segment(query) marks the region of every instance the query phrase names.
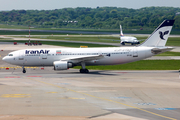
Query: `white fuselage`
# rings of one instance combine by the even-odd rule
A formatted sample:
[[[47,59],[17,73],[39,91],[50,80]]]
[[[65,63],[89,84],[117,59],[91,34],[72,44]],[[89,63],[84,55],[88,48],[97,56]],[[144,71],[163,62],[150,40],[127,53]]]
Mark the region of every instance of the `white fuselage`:
[[[49,48],[45,49],[32,49],[20,50],[13,52],[9,53],[9,56],[7,56],[4,58],[3,59],[12,64],[22,66],[53,66],[53,62],[56,61],[60,61],[63,59],[73,58],[78,57],[84,57],[95,55],[102,55],[103,57],[99,59],[96,60],[96,59],[84,61],[86,64],[87,65],[109,65],[122,64],[140,60],[150,57],[154,55],[151,51],[154,47],[113,47],[111,48],[76,48],[60,49],[62,48],[56,49],[58,48],[54,49]],[[79,64],[78,60],[72,61],[74,60],[70,60],[67,62],[71,62],[75,64],[75,65],[79,65],[78,62]]]
[[[122,42],[126,43],[130,43],[139,44],[139,42],[136,37],[122,36],[120,37],[121,41],[122,44]]]

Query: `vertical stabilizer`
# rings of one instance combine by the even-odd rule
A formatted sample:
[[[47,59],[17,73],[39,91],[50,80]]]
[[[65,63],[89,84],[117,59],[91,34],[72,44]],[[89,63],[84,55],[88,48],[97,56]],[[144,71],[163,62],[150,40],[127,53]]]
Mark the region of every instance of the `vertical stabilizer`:
[[[120,36],[123,36],[122,27],[120,24]]]
[[[172,27],[174,23],[175,20],[164,20],[155,30],[148,39],[147,39],[139,46],[143,46],[156,47],[161,47],[165,46],[170,33],[172,29]]]

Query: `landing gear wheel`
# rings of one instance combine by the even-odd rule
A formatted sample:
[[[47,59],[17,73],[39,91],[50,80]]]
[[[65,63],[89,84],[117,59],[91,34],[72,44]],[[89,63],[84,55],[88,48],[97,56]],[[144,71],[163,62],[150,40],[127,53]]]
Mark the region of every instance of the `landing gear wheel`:
[[[21,71],[24,73],[26,73],[26,70]]]
[[[80,73],[84,73],[84,69],[80,69]]]
[[[26,70],[23,65],[22,69],[23,67],[23,71],[21,72],[26,73]]]
[[[80,73],[89,73],[89,70],[87,69],[80,69]]]
[[[120,44],[125,45],[125,43],[123,42]]]
[[[89,73],[89,70],[87,69],[83,70],[86,72],[84,73]]]

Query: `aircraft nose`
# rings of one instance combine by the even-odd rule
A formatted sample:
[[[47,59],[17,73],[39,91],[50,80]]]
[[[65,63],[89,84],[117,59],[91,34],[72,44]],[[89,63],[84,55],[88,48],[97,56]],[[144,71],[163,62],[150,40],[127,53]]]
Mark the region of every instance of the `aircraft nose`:
[[[3,59],[2,60],[6,62],[10,62],[8,57],[3,57]]]
[[[4,58],[1,60],[6,61],[6,57],[2,57]]]

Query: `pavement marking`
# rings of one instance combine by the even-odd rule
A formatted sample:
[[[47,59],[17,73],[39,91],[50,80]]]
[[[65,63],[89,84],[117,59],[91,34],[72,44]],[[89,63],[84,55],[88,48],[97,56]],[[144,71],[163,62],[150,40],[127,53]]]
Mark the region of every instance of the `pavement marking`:
[[[81,98],[69,97],[64,97],[59,99],[73,99],[80,100],[84,100],[86,98]]]
[[[57,92],[46,92],[49,93],[59,93]]]
[[[20,76],[6,76],[8,77],[4,77],[7,78],[20,78]]]
[[[76,91],[79,92],[117,92],[117,90],[94,90],[92,91]]]
[[[75,98],[71,97],[68,99],[86,99],[84,98]]]
[[[0,97],[9,98],[24,98],[31,97],[30,94],[4,94]]]
[[[133,104],[142,105],[155,105],[157,104],[151,103],[135,103]]]
[[[3,45],[4,47],[0,49],[3,50],[7,47],[9,46],[7,45]]]
[[[160,110],[176,110],[176,108],[155,108],[153,109]]]
[[[127,97],[121,96],[123,97],[112,97],[110,98],[117,99],[130,99],[132,97]]]
[[[41,76],[25,76],[28,77],[43,77]]]
[[[2,118],[14,116],[15,115],[3,115],[5,116],[0,116],[0,118]]]
[[[23,68],[19,66],[16,67],[0,67],[0,69],[12,68],[16,69],[19,68]],[[25,67],[24,68],[29,69],[32,68],[30,69],[35,69],[40,67]]]
[[[69,85],[71,83],[57,83],[55,84],[65,85]]]
[[[30,78],[28,78],[28,79],[39,82],[40,83],[41,83],[52,86],[59,88],[64,89],[68,91],[75,92],[73,93],[78,93],[84,95],[94,98],[99,99],[105,101],[116,103],[124,106],[136,109],[150,114],[164,118],[172,120],[177,120],[177,119],[169,117],[155,113],[141,108],[134,106],[123,103],[109,99],[100,97],[85,93],[81,92],[78,92],[78,91],[63,87],[50,83],[49,83],[42,81],[37,80]]]

